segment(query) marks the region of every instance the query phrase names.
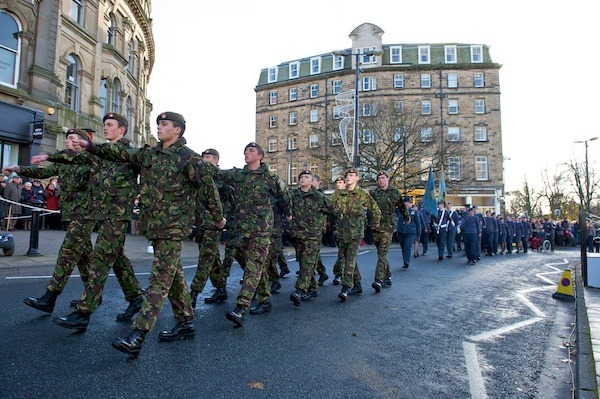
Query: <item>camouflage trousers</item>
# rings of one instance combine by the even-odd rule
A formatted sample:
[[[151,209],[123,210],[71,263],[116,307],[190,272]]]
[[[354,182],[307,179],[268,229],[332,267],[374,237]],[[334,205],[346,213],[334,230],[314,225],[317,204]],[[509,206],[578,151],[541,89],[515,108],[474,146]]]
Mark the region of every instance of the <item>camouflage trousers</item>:
[[[108,275],[112,267],[125,296],[126,301],[131,301],[142,295],[142,289],[136,277],[131,263],[124,253],[124,246],[128,222],[124,220],[105,220],[100,223],[97,237],[91,257],[88,283],[85,288],[77,305],[77,311],[89,314],[93,313],[101,303],[103,290]]]
[[[219,274],[215,276],[214,282],[212,282],[215,288],[226,288],[227,279],[230,274],[230,270],[233,263],[236,259],[241,266],[240,257],[238,253],[238,249],[239,243],[236,238],[230,238],[226,243],[224,256],[221,267],[221,270]]]
[[[269,249],[267,267],[267,273],[269,281],[279,281],[279,272],[277,268],[278,263],[280,267],[287,267],[287,261],[283,252],[282,237],[280,236],[271,236],[271,243]]]
[[[375,270],[375,280],[382,282],[389,277],[391,277],[391,272],[388,257],[389,248],[392,241],[393,232],[374,232],[373,235],[374,244],[377,249],[378,258],[377,263]]]
[[[68,223],[67,231],[59,252],[56,265],[52,276],[46,288],[49,291],[61,294],[74,268],[78,267],[80,276],[85,286],[89,278],[90,256],[93,250],[91,240],[91,236],[95,222],[92,220],[73,220]]]
[[[340,267],[342,278],[342,285],[350,288],[356,285],[361,285],[361,276],[358,268],[357,259],[358,251],[360,243],[360,240],[340,240],[338,243],[338,259],[340,262]]]
[[[145,296],[141,311],[133,322],[133,328],[147,332],[152,330],[163,306],[167,296],[171,303],[173,314],[177,322],[186,322],[194,319],[194,314],[191,304],[191,299],[188,291],[184,273],[180,259],[180,255],[183,245],[182,241],[155,239],[152,243],[154,250],[154,254],[148,287],[145,292]]]
[[[199,235],[196,238],[199,248],[199,254],[197,268],[194,278],[190,286],[191,290],[201,292],[204,290],[207,280],[210,278],[212,284],[215,288],[222,272],[222,264],[220,258],[219,246],[221,234],[220,230],[210,229],[199,231]]]
[[[300,273],[295,285],[295,288],[304,292],[313,291],[317,290],[318,285],[314,276],[320,256],[320,239],[297,239],[295,242],[296,257],[299,263],[300,269]]]
[[[270,289],[267,274],[266,265],[270,242],[270,238],[266,237],[245,237],[240,240],[237,249],[236,259],[241,260],[240,264],[244,272],[242,286],[237,298],[237,305],[244,309],[248,308],[256,291],[259,302],[263,302],[270,299]]]

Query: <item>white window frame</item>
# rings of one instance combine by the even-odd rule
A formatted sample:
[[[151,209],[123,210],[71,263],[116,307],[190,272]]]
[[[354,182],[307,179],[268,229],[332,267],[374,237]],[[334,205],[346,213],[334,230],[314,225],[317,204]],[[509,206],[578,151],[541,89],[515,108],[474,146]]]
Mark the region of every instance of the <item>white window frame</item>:
[[[487,142],[488,140],[487,126],[474,126],[474,141],[479,142]]]
[[[268,140],[268,152],[277,152],[278,142],[277,138],[275,137],[270,137]]]
[[[319,147],[319,135],[315,133],[309,135],[309,147],[311,148],[315,148]]]
[[[119,79],[115,78],[113,81],[111,107],[112,105],[111,111],[117,113],[121,114],[121,98],[120,93],[122,89],[121,83]]]
[[[298,115],[297,111],[290,111],[289,114],[288,119],[289,125],[297,125],[298,121]]]
[[[373,109],[372,104],[368,103],[362,103],[362,101],[359,105],[361,106],[361,112],[360,116],[368,117],[373,116]]]
[[[483,72],[475,72],[473,76],[473,86],[477,88],[481,88],[485,87],[485,76]]]
[[[404,87],[405,83],[404,74],[400,74],[394,74],[393,76],[394,88],[399,89],[405,88]]]
[[[474,100],[474,113],[477,114],[485,114],[486,112],[486,110],[485,99],[478,99]]]
[[[333,55],[333,70],[340,70],[344,68],[344,63],[345,57],[342,55]]]
[[[430,64],[431,60],[430,55],[430,46],[418,46],[418,64]]]
[[[471,59],[471,63],[483,63],[483,46],[481,45],[471,45],[470,47]]]
[[[309,122],[313,123],[318,122],[319,118],[319,113],[318,115],[319,110],[317,109],[311,109],[310,112],[309,118]]]
[[[270,92],[269,93],[269,105],[276,105],[277,103],[278,95],[277,91],[272,91]]]
[[[402,100],[396,100],[394,103],[394,108],[397,114],[398,113],[403,113],[404,111],[404,101]]]
[[[339,131],[335,130],[336,131],[332,131],[331,136],[331,146],[339,146],[342,144],[341,135]]]
[[[489,180],[488,161],[488,157],[486,156],[476,156],[475,159],[475,179],[478,181],[485,181]]]
[[[449,142],[457,142],[461,141],[461,136],[460,127],[450,127],[450,125],[447,129],[447,137]]]
[[[459,113],[459,104],[458,100],[454,99],[450,99],[452,100],[448,100],[448,114],[454,115]]]
[[[68,109],[75,111],[79,111],[80,95],[80,72],[81,64],[77,57],[73,54],[69,54],[67,58],[70,62],[67,66],[65,78],[65,103]],[[117,94],[120,101],[120,98],[118,92]]]
[[[402,46],[390,46],[389,48],[390,62],[392,64],[398,64],[402,63]]]
[[[17,88],[17,84],[19,80],[19,74],[21,59],[21,40],[20,35],[15,35],[22,30],[19,20],[7,12],[0,10],[0,15],[3,15],[3,19],[6,18],[8,23],[13,24],[15,31],[10,33],[10,30],[6,29],[10,35],[14,33],[14,36],[7,38],[10,42],[12,42],[10,47],[5,46],[3,45],[0,49],[0,58],[8,64],[6,67],[8,71],[2,73],[2,80],[0,80],[0,85],[2,85],[13,88]],[[12,46],[14,42],[15,47]]]
[[[432,142],[433,140],[433,128],[431,127],[422,127],[420,133],[420,141],[423,142]]]
[[[269,171],[273,174],[277,175],[277,165],[273,164],[269,164]]]
[[[340,80],[334,80],[332,83],[332,94],[337,94],[341,93],[342,89],[342,81]]]
[[[321,58],[320,56],[318,57],[314,57],[310,59],[310,75],[320,74],[321,70]]]
[[[267,70],[267,81],[268,83],[272,83],[277,82],[278,72],[278,67],[269,67]]]
[[[420,87],[423,88],[431,88],[431,74],[425,73],[424,73],[420,75]]]
[[[109,15],[109,25],[107,31],[107,44],[114,46],[115,46],[116,30],[116,20],[115,15],[111,12]]]
[[[430,166],[433,162],[433,158],[431,157],[426,157],[421,159],[421,171],[422,169],[421,177],[421,181],[427,181],[428,179],[428,170]]]
[[[277,127],[277,115],[270,115],[269,120],[269,126],[270,128],[274,128]]]
[[[453,64],[457,63],[457,46],[455,45],[445,45],[444,48],[444,53],[445,63],[448,64]]]
[[[359,53],[363,55],[359,57],[360,64],[373,64],[377,62],[377,56],[373,55],[366,55],[366,53],[377,50],[378,49],[375,46],[371,47],[366,47],[359,49],[358,50]]]
[[[70,16],[73,21],[80,25],[83,25],[84,19],[84,9],[85,9],[83,0],[72,0],[71,3]]]
[[[447,75],[447,87],[450,88],[458,88],[458,74],[454,72],[449,72]]]
[[[297,88],[290,88],[289,93],[289,100],[290,102],[297,101],[298,97],[298,92]]]
[[[292,163],[288,163],[288,184],[290,185],[294,185],[298,183],[298,165],[297,161]]]
[[[289,79],[295,79],[299,77],[300,66],[300,62],[298,61],[294,61],[296,62],[290,62],[289,65]]]
[[[341,119],[342,117],[341,113],[340,112],[340,105],[337,105],[333,107],[332,112],[332,117],[335,119]]]
[[[375,144],[376,140],[376,133],[370,129],[363,129],[360,134],[360,139],[361,139],[360,143],[365,144]]]
[[[432,111],[432,107],[431,100],[422,100],[421,103],[421,114],[424,115],[431,115]]]
[[[319,84],[317,83],[312,83],[309,88],[310,94],[310,98],[317,98],[319,95]]]
[[[294,135],[295,136],[288,136],[287,143],[287,149],[288,151],[293,150],[297,150],[298,148],[298,137]]]
[[[461,158],[458,156],[448,157],[448,180],[453,181],[460,181],[461,179]]]

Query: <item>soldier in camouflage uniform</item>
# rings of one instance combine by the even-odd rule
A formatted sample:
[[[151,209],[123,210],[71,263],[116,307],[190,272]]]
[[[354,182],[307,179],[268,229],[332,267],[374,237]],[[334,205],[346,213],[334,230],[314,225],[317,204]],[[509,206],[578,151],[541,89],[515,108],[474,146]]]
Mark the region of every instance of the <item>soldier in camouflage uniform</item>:
[[[342,302],[346,301],[348,294],[362,294],[362,289],[357,262],[358,248],[364,236],[366,217],[366,212],[370,211],[372,215],[372,228],[378,228],[381,217],[381,212],[375,201],[365,189],[358,187],[359,175],[357,169],[351,168],[346,171],[345,178],[346,187],[337,194],[332,200],[334,206],[336,210],[336,230],[339,248],[338,255],[341,259],[343,272],[342,281],[342,289],[338,297]]]
[[[262,163],[264,156],[264,150],[254,141],[245,146],[244,153],[246,165],[243,169],[222,170],[220,173],[226,183],[235,189],[235,205],[234,218],[236,222],[236,251],[239,255],[244,273],[242,285],[237,301],[236,308],[227,312],[226,317],[238,326],[243,325],[244,314],[257,290],[259,304],[249,310],[251,314],[258,314],[267,312],[271,310],[270,293],[266,270],[266,265],[273,222],[273,211],[271,203],[271,196],[280,201],[286,218],[291,219],[291,200],[290,195],[283,181],[276,175],[269,171],[268,166]]]
[[[56,176],[60,179],[61,185],[59,197],[62,220],[68,224],[67,230],[59,252],[53,275],[46,287],[46,293],[40,298],[29,297],[23,301],[27,305],[44,312],[52,313],[57,298],[62,292],[74,268],[78,267],[81,278],[85,286],[88,279],[89,263],[89,258],[92,251],[91,235],[95,222],[90,218],[92,202],[89,188],[90,172],[90,165],[53,164],[48,167],[42,168],[35,166],[9,166],[3,170],[17,172],[23,176],[37,178],[47,178]],[[66,151],[75,155],[73,148],[73,140],[79,137],[87,138],[87,134],[79,129],[69,129],[66,134]]]
[[[314,276],[320,256],[321,238],[326,216],[333,213],[333,207],[329,199],[312,185],[313,175],[310,169],[300,172],[299,179],[300,187],[294,190],[292,194],[292,207],[293,213],[290,225],[290,233],[295,242],[296,256],[300,266],[300,273],[295,285],[296,291],[289,296],[295,306],[299,306],[302,300],[306,301],[316,297],[318,284]]]
[[[211,214],[209,188],[205,186],[198,190],[196,208],[196,223],[198,234],[195,238],[199,248],[199,253],[197,269],[193,280],[190,286],[190,292],[192,308],[196,308],[198,294],[203,291],[207,281],[210,278],[212,284],[215,288],[222,272],[222,264],[220,258],[219,246],[221,239],[221,229],[217,228]],[[209,162],[214,166],[215,178],[219,159],[219,154],[217,150],[210,148],[202,152],[202,158],[205,162]],[[220,300],[227,300],[227,295],[226,291],[223,287],[223,292],[217,295]]]
[[[388,257],[389,247],[392,241],[393,233],[396,227],[396,210],[400,211],[404,218],[408,221],[408,214],[400,193],[398,189],[389,184],[389,177],[387,171],[380,171],[377,175],[377,179],[378,187],[371,191],[371,195],[381,210],[381,221],[379,227],[374,228],[374,243],[377,249],[378,257],[375,273],[375,277],[372,286],[376,293],[380,292],[382,287],[387,287],[391,286],[391,271]]]
[[[332,283],[334,285],[341,285],[341,278],[343,273],[341,263],[342,263],[342,259],[339,255],[334,265],[333,270],[334,275],[334,279]],[[338,176],[335,181],[336,188],[334,193],[331,198],[334,203],[336,198],[339,194],[339,192],[345,188],[345,180],[343,176]],[[335,218],[329,218],[328,223],[330,224],[329,228],[333,233],[335,222]]]
[[[90,260],[90,268],[89,279],[74,312],[64,317],[55,317],[52,321],[60,326],[85,331],[89,323],[90,316],[102,302],[102,292],[109,272],[112,267],[129,305],[126,311],[117,315],[117,321],[128,321],[140,308],[143,301],[141,287],[136,277],[130,261],[124,254],[124,245],[128,224],[131,218],[131,205],[137,193],[137,179],[138,171],[132,169],[126,164],[107,161],[87,153],[73,155],[63,151],[59,151],[49,156],[39,156],[53,162],[91,165],[90,189],[92,190],[92,216],[96,221],[98,234]],[[134,149],[124,136],[127,132],[127,119],[121,115],[114,113],[108,113],[103,117],[105,138],[129,151]]]
[[[140,352],[146,334],[153,329],[166,298],[169,298],[177,324],[171,329],[159,333],[159,341],[172,341],[180,339],[193,338],[196,332],[193,323],[194,314],[180,258],[183,241],[191,232],[194,221],[196,190],[207,188],[207,207],[214,223],[220,230],[225,224],[217,188],[212,178],[215,167],[202,161],[201,157],[186,146],[186,141],[182,136],[185,130],[185,121],[182,115],[172,112],[163,112],[157,118],[157,135],[160,143],[154,147],[146,146],[134,152],[128,151],[124,148],[110,143],[98,145],[81,140],[80,145],[91,153],[110,160],[129,163],[133,169],[140,170],[140,231],[152,242],[154,253],[149,283],[141,310],[133,323],[134,330],[127,338],[116,338],[112,345],[115,349],[136,357]]]

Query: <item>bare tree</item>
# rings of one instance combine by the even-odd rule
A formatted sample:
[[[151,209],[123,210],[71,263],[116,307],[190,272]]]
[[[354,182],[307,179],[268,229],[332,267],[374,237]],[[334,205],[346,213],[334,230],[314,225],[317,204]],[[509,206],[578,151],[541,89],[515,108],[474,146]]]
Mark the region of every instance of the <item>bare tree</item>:
[[[597,196],[595,194],[600,187],[600,180],[593,169],[590,172],[589,166],[584,163],[581,163],[572,158],[566,165],[568,174],[571,178],[569,180],[573,189],[574,193],[577,197],[582,208],[590,212],[592,203]]]
[[[524,179],[522,191],[515,191],[507,192],[507,196],[512,197],[509,208],[509,213],[513,215],[527,214],[531,217],[539,218],[543,215],[542,211],[541,202],[542,197],[532,189],[530,187],[526,179],[525,181]]]
[[[434,170],[438,170],[441,166],[439,162],[441,149],[439,143],[440,137],[434,137],[433,133],[439,126],[434,118],[429,115],[422,115],[420,106],[415,105],[411,108],[399,108],[397,102],[390,100],[369,105],[361,109],[369,111],[370,115],[361,115],[360,119],[359,152],[364,180],[374,180],[377,172],[381,170],[387,170],[393,183],[404,191],[423,186],[422,176],[427,173],[429,165],[422,165],[423,159],[430,159],[434,165]],[[329,160],[335,165],[346,167],[351,165],[342,144],[331,147],[328,154]],[[457,142],[444,142],[444,152],[455,156],[464,151],[462,146]],[[329,128],[333,136],[339,137],[339,119],[330,122]],[[322,157],[322,151],[314,151],[313,157]]]
[[[543,185],[540,193],[540,197],[546,200],[552,216],[556,210],[561,210],[568,199],[568,193],[566,190],[566,179],[567,175],[565,171],[561,170],[557,167],[556,171],[551,175],[549,174],[547,169],[544,169],[541,176]]]

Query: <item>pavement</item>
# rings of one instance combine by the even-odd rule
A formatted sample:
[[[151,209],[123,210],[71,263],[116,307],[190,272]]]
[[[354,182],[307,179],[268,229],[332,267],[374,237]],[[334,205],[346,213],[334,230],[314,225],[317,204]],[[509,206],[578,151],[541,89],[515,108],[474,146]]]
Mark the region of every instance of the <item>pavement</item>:
[[[576,310],[576,371],[576,392],[575,397],[579,399],[598,399],[598,387],[600,383],[600,288],[585,286],[579,282],[583,282],[580,262],[576,263],[573,268],[574,295]],[[30,231],[16,231],[12,232],[15,244],[15,250],[13,256],[4,256],[0,250],[0,271],[9,271],[13,273],[24,272],[37,266],[52,266],[56,261],[59,250],[65,235],[65,231],[41,230],[36,245],[32,245],[36,240],[32,238]],[[151,263],[153,256],[149,242],[145,237],[128,235],[125,242],[125,254],[133,261],[142,261],[146,260]],[[185,240],[181,255],[182,259],[195,259],[198,255],[198,245],[193,241]],[[293,248],[285,247],[286,256],[294,256]],[[322,252],[336,252],[337,248],[323,247]],[[91,239],[96,240],[95,232]],[[0,234],[8,234],[1,230]]]

